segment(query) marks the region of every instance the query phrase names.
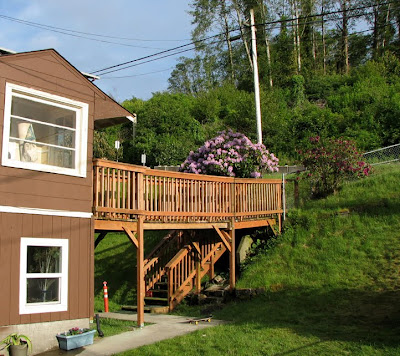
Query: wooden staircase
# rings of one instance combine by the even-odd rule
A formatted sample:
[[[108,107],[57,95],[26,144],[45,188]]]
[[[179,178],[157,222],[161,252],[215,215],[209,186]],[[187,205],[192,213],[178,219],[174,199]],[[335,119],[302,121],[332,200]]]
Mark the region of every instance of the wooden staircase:
[[[206,236],[196,235],[193,231],[189,233],[184,233],[181,231],[172,231],[159,243],[145,260],[145,302],[146,306],[168,306],[169,311],[173,310],[194,288],[197,293],[200,293],[201,287],[201,280],[207,273],[212,279],[214,276],[214,265],[227,249],[223,242],[220,240],[218,234],[210,234]]]

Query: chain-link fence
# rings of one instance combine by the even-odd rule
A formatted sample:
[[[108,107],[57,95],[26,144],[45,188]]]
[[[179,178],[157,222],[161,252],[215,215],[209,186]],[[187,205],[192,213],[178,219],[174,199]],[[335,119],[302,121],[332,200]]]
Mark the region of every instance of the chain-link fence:
[[[394,145],[378,149],[364,153],[363,155],[366,161],[372,165],[376,165],[381,164],[395,162],[400,160],[400,144],[396,144]]]

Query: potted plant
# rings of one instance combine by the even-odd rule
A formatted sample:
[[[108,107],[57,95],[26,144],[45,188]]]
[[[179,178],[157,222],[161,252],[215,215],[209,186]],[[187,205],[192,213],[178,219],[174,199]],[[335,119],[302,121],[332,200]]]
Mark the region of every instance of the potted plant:
[[[6,345],[2,348],[8,350],[10,356],[26,356],[28,352],[29,351],[27,350],[32,351],[32,344],[30,339],[26,336],[21,334],[13,333],[9,335],[6,338],[1,341],[1,345]]]
[[[67,332],[60,333],[56,335],[59,344],[59,348],[65,350],[69,350],[77,348],[88,345],[93,344],[93,336],[96,331],[91,329],[74,327]]]

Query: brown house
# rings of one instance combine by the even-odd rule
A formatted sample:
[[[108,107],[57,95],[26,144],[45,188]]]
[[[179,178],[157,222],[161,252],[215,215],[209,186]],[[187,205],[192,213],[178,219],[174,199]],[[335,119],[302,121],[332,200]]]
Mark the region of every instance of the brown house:
[[[56,344],[55,333],[77,326],[87,327],[93,314],[94,247],[111,231],[124,232],[137,250],[136,268],[137,278],[137,323],[141,328],[144,324],[144,310],[156,301],[164,301],[166,310],[172,310],[189,292],[201,293],[201,278],[207,274],[213,279],[215,264],[224,253],[229,254],[230,287],[235,288],[235,274],[236,230],[278,225],[280,231],[282,212],[281,179],[240,179],[152,170],[148,168],[92,158],[93,130],[132,119],[129,113],[100,90],[54,50],[0,55],[0,158],[0,282],[0,339],[12,332],[28,334],[32,338],[36,353]],[[150,230],[171,230],[145,259],[144,253],[144,233]],[[94,242],[94,232],[99,234]]]
[[[131,114],[110,98],[53,49],[40,51],[0,55],[0,152],[0,282],[0,340],[10,333],[16,331],[32,336],[36,353],[57,343],[54,334],[75,326],[88,327],[89,318],[93,316],[94,220],[92,213],[93,199],[92,149],[94,129],[125,121]],[[35,340],[49,340],[48,344],[41,342]]]

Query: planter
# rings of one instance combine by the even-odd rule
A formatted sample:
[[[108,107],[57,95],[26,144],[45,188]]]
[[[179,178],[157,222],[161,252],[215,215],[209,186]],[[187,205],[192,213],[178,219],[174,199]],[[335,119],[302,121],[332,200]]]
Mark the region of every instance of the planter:
[[[9,355],[12,356],[26,356],[28,351],[28,346],[25,342],[25,344],[19,345],[10,345],[8,351],[9,349]]]
[[[96,331],[94,330],[90,330],[90,331],[82,333],[83,334],[71,335],[67,336],[62,334],[56,335],[59,344],[59,348],[65,350],[70,350],[84,346],[88,345],[93,344],[93,338]]]

